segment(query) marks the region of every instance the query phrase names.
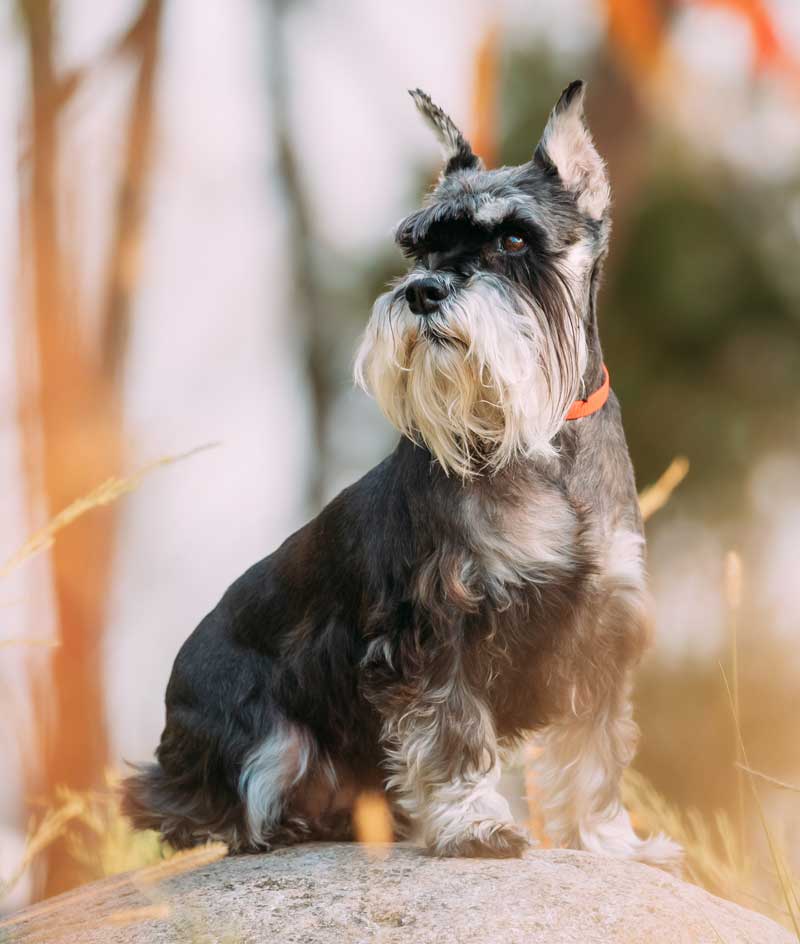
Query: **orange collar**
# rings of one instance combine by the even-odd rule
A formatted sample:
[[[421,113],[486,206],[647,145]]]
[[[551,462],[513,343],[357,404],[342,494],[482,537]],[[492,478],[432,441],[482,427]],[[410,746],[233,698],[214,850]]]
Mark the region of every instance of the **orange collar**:
[[[573,403],[565,418],[567,421],[580,419],[589,416],[598,411],[604,406],[608,399],[610,390],[610,379],[607,367],[603,363],[603,381],[600,387],[585,399],[577,400]]]

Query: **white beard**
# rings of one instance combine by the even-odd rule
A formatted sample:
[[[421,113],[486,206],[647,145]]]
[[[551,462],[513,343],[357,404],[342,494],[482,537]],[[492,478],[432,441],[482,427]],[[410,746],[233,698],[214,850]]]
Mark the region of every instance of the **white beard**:
[[[588,357],[580,308],[565,297],[559,308],[561,331],[554,331],[538,302],[516,291],[511,297],[498,277],[483,275],[473,277],[430,323],[441,341],[425,335],[425,326],[395,291],[384,294],[377,300],[356,357],[355,381],[373,395],[386,416],[404,436],[424,443],[446,472],[453,472],[464,478],[501,469],[517,457],[553,456],[552,441],[577,395]]]

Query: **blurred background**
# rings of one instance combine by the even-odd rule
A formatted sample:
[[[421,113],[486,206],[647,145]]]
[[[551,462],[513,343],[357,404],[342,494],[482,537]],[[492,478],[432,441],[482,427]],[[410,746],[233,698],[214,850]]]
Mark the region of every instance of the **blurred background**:
[[[44,817],[72,797],[100,796],[110,771],[150,757],[163,725],[163,691],[178,647],[231,581],[391,449],[396,436],[349,377],[353,350],[375,295],[404,265],[390,238],[396,221],[415,206],[438,171],[438,147],[405,92],[419,85],[454,116],[490,166],[528,160],[561,87],[578,75],[589,80],[588,116],[615,188],[615,226],[600,312],[606,358],[622,408],[640,488],[657,480],[677,455],[689,458],[689,474],[647,525],[658,640],[638,676],[637,713],[644,736],[637,764],[650,798],[639,819],[674,816],[701,846],[693,878],[786,921],[788,906],[751,879],[781,870],[767,859],[758,806],[796,866],[800,835],[800,654],[800,7],[795,0],[409,0],[402,4],[261,0],[195,3],[190,0],[11,0],[0,5],[0,560],[0,659],[0,878],[19,877],[0,904],[7,911],[98,874],[98,831],[82,825],[80,856],[57,824],[30,850]],[[71,506],[51,547],[22,561],[16,551],[62,510],[86,495],[92,510]],[[207,444],[212,447],[94,492],[100,484]],[[721,669],[734,688],[742,746]]]

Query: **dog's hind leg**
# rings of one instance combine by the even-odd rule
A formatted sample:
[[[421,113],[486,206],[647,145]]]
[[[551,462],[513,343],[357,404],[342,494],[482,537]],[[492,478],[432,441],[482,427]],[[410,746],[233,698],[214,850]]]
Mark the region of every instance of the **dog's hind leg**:
[[[285,844],[289,841],[301,841],[311,833],[310,824],[304,816],[290,814],[290,798],[311,775],[319,760],[317,745],[309,730],[280,718],[265,738],[247,755],[239,781],[239,789],[244,807],[248,839],[252,848],[268,848],[274,844]]]
[[[307,727],[280,719],[270,732],[247,756],[239,781],[249,846],[264,849],[313,839],[340,840],[352,838],[352,808],[356,792],[352,779],[342,767],[336,768]]]
[[[487,707],[457,672],[439,685],[415,687],[413,693],[404,688],[385,694],[381,708],[384,719],[383,737],[390,774],[387,786],[393,792],[397,805],[412,818],[428,848],[436,855],[447,856],[517,857],[530,845],[527,835],[515,825],[507,802],[497,791],[499,775],[498,746],[493,722]]]

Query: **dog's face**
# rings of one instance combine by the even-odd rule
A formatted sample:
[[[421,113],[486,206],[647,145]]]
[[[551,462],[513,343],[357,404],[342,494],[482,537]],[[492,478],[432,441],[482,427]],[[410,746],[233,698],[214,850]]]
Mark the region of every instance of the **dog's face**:
[[[562,93],[530,162],[487,172],[451,120],[420,91],[411,93],[418,107],[434,125],[444,145],[446,161],[442,176],[423,207],[400,223],[395,238],[412,264],[407,275],[377,300],[356,360],[356,380],[372,393],[391,422],[407,437],[423,442],[445,469],[465,477],[500,469],[516,457],[553,453],[552,441],[580,389],[587,358],[587,328],[598,267],[607,246],[610,193],[604,165],[594,147],[583,117],[583,83],[574,82]]]

